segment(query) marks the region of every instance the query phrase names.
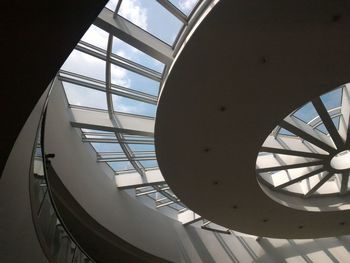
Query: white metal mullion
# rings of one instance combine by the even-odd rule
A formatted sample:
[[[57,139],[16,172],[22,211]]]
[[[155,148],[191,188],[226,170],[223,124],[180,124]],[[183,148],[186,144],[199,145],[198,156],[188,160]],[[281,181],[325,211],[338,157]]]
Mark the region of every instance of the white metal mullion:
[[[110,58],[112,50],[113,39],[113,35],[111,34],[110,33],[108,40],[107,50],[106,69],[106,93],[108,110],[109,116],[114,126],[118,128],[120,127],[119,123],[114,113],[113,101],[111,91],[112,90],[111,83],[111,65]],[[122,143],[123,137],[120,133],[116,132],[115,133],[116,137],[120,145],[120,146],[131,164],[138,173],[143,176],[145,172],[144,171],[143,169],[139,167],[137,163],[132,159],[133,157],[130,149],[126,144]]]
[[[111,63],[115,65],[131,71],[139,74],[156,81],[160,81],[161,75],[161,73],[160,73],[131,61],[130,61],[119,56],[111,53],[108,57]],[[75,48],[77,50],[102,60],[106,61],[107,59],[106,51],[103,50],[88,43],[82,41],[81,40]]]
[[[171,47],[167,44],[158,39],[146,31],[138,27],[119,15],[114,16],[114,13],[107,8],[104,8],[95,20],[94,24],[105,31],[110,33],[114,35],[114,36],[131,45],[150,56],[162,62],[167,65],[171,64],[173,60],[173,51]]]
[[[187,24],[187,16],[176,7],[170,2],[167,0],[157,0],[157,2],[163,6],[166,9],[173,15],[182,22],[182,23]]]

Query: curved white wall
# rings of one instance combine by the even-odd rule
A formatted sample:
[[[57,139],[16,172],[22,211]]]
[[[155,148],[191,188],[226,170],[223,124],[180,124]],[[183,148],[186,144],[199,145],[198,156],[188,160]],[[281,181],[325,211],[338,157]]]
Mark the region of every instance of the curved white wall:
[[[44,92],[22,129],[13,147],[6,164],[0,183],[0,262],[5,263],[25,263],[29,262],[41,263],[48,262],[44,254],[38,241],[33,223],[31,210],[29,186],[29,180],[31,165],[31,158],[37,130],[40,119],[41,113],[48,92]],[[6,129],[6,123],[3,123],[3,129]],[[13,118],[17,117],[14,111]]]

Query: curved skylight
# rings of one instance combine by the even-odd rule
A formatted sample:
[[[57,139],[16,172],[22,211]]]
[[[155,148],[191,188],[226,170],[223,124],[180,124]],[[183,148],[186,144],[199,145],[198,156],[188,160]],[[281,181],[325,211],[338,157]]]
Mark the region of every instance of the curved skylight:
[[[346,84],[307,103],[284,118],[266,139],[259,152],[256,163],[256,169],[259,182],[277,192],[306,198],[344,195],[349,193],[350,189],[349,177],[350,169],[350,131],[349,127],[350,109],[350,85]]]
[[[72,126],[80,130],[83,142],[91,144],[96,152],[96,160],[109,166],[115,173],[116,186],[155,209],[186,224],[197,222],[202,218],[187,208],[170,189],[159,170],[155,152],[153,133],[157,106],[160,90],[173,62],[185,40],[196,24],[218,1],[214,0],[112,0],[105,7],[66,61],[58,74],[58,81],[62,82],[70,109],[73,117]],[[209,221],[204,221],[205,227],[218,227]]]

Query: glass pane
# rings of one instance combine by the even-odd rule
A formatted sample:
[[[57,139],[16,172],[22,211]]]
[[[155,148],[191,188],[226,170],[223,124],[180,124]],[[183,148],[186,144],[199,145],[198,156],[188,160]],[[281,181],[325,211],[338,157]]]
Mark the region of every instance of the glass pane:
[[[115,143],[91,143],[91,144],[97,152],[122,152],[122,150],[119,144]]]
[[[280,135],[295,136],[294,134],[287,130],[283,128],[280,128],[279,132],[277,133]]]
[[[108,33],[101,29],[93,25],[90,26],[90,27],[84,35],[81,40],[89,43],[96,46],[106,50],[107,46],[108,38]]]
[[[63,70],[69,71],[75,73],[93,78],[100,80],[105,80],[105,62],[92,56],[76,50],[73,50],[72,52],[65,62],[62,67]]]
[[[329,134],[329,133],[324,124],[323,123],[316,127],[317,130],[327,135]],[[339,118],[339,116],[337,117],[332,118],[332,120],[336,128],[339,129],[340,116]]]
[[[186,15],[188,16],[192,11],[194,7],[195,7],[198,2],[198,0],[170,0],[170,2]]]
[[[342,88],[339,88],[325,94],[320,97],[325,106],[327,110],[330,110],[337,107],[340,107],[341,103],[342,95]]]
[[[115,65],[111,65],[111,79],[112,83],[121,86],[125,87],[153,95],[157,95],[158,94],[159,86],[159,82],[148,78],[141,75],[125,69],[117,66]]]
[[[143,167],[147,169],[147,168],[151,168],[158,167],[158,164],[156,160],[149,160],[147,161],[140,161],[140,163],[141,163]]]
[[[100,91],[73,84],[69,83],[63,82],[64,89],[68,100],[68,103],[74,105],[81,106],[106,110],[107,108],[106,96],[105,92]]]
[[[154,144],[131,144],[127,145],[129,146],[131,150],[135,152],[136,151],[153,151],[153,152],[155,151],[155,147]]]
[[[293,113],[293,117],[294,116],[303,121],[306,123],[307,123],[313,119],[318,116],[318,114],[311,102],[309,102],[303,106],[295,112]]]
[[[126,113],[142,115],[151,117],[155,117],[156,111],[156,105],[154,105],[138,101],[115,95],[112,95],[114,107],[114,110],[118,112],[122,112]]]
[[[130,45],[119,39],[114,37],[113,40],[112,52],[115,54],[124,58],[132,61],[156,71],[162,73],[165,65],[159,61],[146,54]]]
[[[162,40],[171,45],[172,45],[182,26],[182,22],[180,21],[155,0],[139,1],[141,0],[123,0],[119,10],[119,15],[127,19],[136,25],[152,34]]]
[[[120,0],[110,0],[105,7],[109,9],[114,12],[119,1]]]
[[[119,171],[132,170],[134,169],[130,162],[128,161],[125,161],[121,162],[108,162],[108,164],[113,170],[117,172]]]

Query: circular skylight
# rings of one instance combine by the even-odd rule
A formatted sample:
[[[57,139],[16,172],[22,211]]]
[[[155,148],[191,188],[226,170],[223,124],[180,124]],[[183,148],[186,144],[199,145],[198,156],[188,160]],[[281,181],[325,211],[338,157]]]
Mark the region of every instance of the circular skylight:
[[[349,90],[350,86],[346,84],[307,103],[284,118],[265,140],[258,154],[256,164],[257,180],[271,191],[305,198],[337,196],[342,196],[349,193],[350,187],[349,183],[350,161],[350,139],[349,132],[350,104]]]

